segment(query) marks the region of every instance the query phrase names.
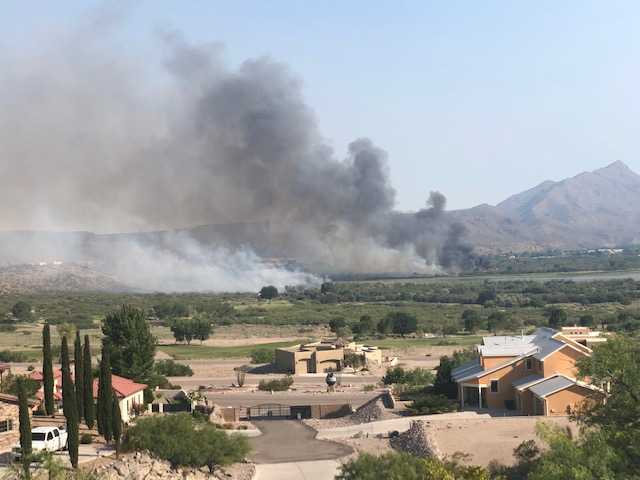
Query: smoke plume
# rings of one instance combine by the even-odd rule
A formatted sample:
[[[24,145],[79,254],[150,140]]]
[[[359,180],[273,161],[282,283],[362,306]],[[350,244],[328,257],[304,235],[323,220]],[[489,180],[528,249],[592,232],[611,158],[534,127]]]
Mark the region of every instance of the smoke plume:
[[[452,267],[470,252],[461,239],[464,232],[444,218],[445,197],[433,191],[424,210],[413,213],[394,212],[395,192],[389,182],[387,153],[367,138],[355,139],[348,147],[347,158],[339,158],[323,140],[313,112],[303,99],[300,80],[285,65],[267,57],[247,60],[237,68],[227,67],[220,44],[191,45],[178,33],[161,34],[162,65],[150,65],[108,42],[111,23],[106,20],[58,38],[40,50],[18,52],[15,57],[0,49],[0,172],[4,181],[0,194],[1,229],[82,230],[105,233],[186,229],[201,225],[218,225],[170,234],[118,235],[91,245],[85,241],[56,246],[55,255],[75,259],[91,254],[133,283],[161,290],[246,290],[262,283],[301,283],[310,278],[264,265],[259,256],[295,258],[316,270],[364,272],[428,272],[443,266]],[[257,279],[248,286],[247,277]]]

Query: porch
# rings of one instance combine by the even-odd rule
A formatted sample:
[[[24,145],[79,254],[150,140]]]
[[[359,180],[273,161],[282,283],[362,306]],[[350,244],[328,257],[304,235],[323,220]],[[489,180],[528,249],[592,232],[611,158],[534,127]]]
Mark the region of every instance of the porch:
[[[460,407],[462,411],[466,408],[477,409],[483,409],[487,408],[487,402],[486,398],[487,392],[487,386],[480,384],[460,384],[459,389]]]

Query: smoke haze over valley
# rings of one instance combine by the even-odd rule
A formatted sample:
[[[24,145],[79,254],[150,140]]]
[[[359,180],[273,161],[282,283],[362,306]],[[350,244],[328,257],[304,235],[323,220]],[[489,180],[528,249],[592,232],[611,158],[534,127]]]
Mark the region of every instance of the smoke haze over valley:
[[[445,196],[432,191],[423,210],[415,213],[394,212],[396,193],[389,180],[387,153],[367,137],[353,140],[344,159],[330,149],[301,93],[301,80],[285,65],[271,58],[249,59],[236,68],[226,66],[221,44],[191,45],[179,32],[163,32],[158,37],[164,60],[160,70],[111,45],[109,35],[118,28],[117,14],[98,10],[74,31],[60,34],[45,48],[0,54],[4,73],[0,80],[0,166],[3,182],[0,197],[2,230],[62,232],[42,235],[6,234],[0,258],[5,264],[43,260],[88,261],[103,266],[123,283],[159,290],[250,290],[270,282],[280,286],[313,281],[313,277],[260,261],[260,256],[295,258],[326,272],[429,272],[461,265],[471,249],[461,240],[465,229],[445,219]],[[145,234],[98,235],[66,232],[158,232]],[[191,226],[220,225],[211,235]]]

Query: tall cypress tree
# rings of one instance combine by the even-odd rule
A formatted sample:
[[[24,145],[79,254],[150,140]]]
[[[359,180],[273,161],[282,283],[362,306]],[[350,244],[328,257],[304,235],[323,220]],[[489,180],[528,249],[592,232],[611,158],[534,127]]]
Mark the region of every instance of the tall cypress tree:
[[[25,385],[22,378],[18,378],[19,419],[20,444],[21,452],[21,457],[25,479],[30,479],[30,468],[32,449],[32,436],[28,402]]]
[[[82,349],[82,343],[79,330],[76,330],[76,336],[74,344],[74,379],[77,411],[78,415],[78,421],[80,422],[84,416],[84,378],[83,371],[84,367]]]
[[[112,404],[113,398],[111,371],[111,367],[109,353],[110,350],[107,343],[103,341],[102,355],[100,365],[100,370],[98,398],[98,406],[97,410],[99,431],[108,443],[112,440],[113,433],[112,412],[113,408]]]
[[[76,402],[75,390],[71,375],[69,356],[68,344],[66,336],[62,338],[61,353],[62,377],[63,399],[63,410],[67,424],[68,442],[68,450],[71,463],[75,469],[78,464],[79,434],[78,412]]]
[[[118,399],[116,395],[113,395],[112,408],[112,432],[116,450],[116,455],[118,455],[120,450],[120,441],[122,433],[122,424],[121,411]]]
[[[83,384],[84,382],[83,389],[84,416],[86,425],[89,429],[93,428],[95,420],[95,408],[93,394],[93,375],[91,359],[91,351],[89,335],[85,335],[84,341],[83,364],[83,377],[84,375]]]
[[[50,326],[47,322],[44,326],[42,335],[43,339],[43,366],[42,370],[43,376],[43,383],[45,406],[46,415],[54,415],[55,411],[54,400],[54,384],[52,360],[50,329]]]

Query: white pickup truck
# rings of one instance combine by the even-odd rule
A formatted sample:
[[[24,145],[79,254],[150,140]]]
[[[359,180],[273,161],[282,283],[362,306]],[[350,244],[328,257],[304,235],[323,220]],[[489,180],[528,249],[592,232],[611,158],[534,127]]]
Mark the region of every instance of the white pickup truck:
[[[62,428],[50,426],[51,427],[37,427],[32,430],[32,449],[33,453],[49,452],[53,452],[66,449],[68,434],[66,430]],[[14,458],[18,459],[21,455],[21,449],[19,443],[14,446],[13,451]]]

